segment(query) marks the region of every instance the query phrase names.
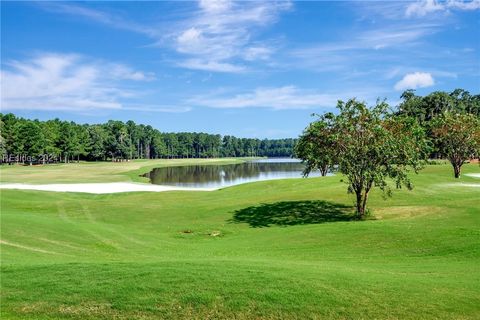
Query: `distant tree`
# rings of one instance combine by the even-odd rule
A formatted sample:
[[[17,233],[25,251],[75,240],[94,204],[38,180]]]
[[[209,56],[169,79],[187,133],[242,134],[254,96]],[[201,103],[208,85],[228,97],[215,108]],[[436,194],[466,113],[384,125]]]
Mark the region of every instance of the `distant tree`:
[[[127,159],[129,159],[131,155],[131,142],[129,133],[126,125],[121,121],[115,121],[111,120],[107,122],[105,129],[106,128],[108,135],[105,145],[106,145],[106,150],[112,161]],[[150,148],[150,146],[147,147]]]
[[[52,156],[57,156],[61,154],[61,149],[60,151],[59,145],[61,138],[60,130],[61,126],[61,122],[58,118],[53,120],[50,120],[43,122],[42,131],[44,134],[46,142],[45,153]]]
[[[402,100],[398,107],[398,114],[414,117],[423,125],[427,124],[430,121],[436,116],[448,111],[459,113],[470,113],[480,117],[480,95],[471,95],[468,91],[461,89],[456,89],[449,93],[441,91],[436,91],[422,97],[415,95],[415,90],[407,90],[402,93],[401,98]]]
[[[149,125],[148,125],[144,127],[143,136],[143,140],[142,138],[143,144],[144,158],[149,159],[151,159],[152,148],[153,138],[155,133],[155,129]]]
[[[472,95],[467,91],[463,89],[456,89],[449,94],[454,100],[457,106],[456,111],[461,112],[473,114],[480,117],[480,95]]]
[[[1,157],[0,163],[4,161],[7,156],[6,142],[4,136],[4,130],[5,126],[3,121],[0,117],[0,159]]]
[[[448,159],[453,166],[455,178],[459,178],[461,173],[461,167],[468,159],[480,156],[480,121],[477,116],[470,114],[465,114],[446,112],[441,115],[434,118],[431,125],[434,141],[440,153]]]
[[[351,99],[345,103],[341,101],[338,102],[339,113],[333,120],[335,124],[335,139],[338,167],[339,171],[345,175],[348,181],[348,192],[356,194],[356,209],[357,217],[361,219],[365,217],[369,193],[374,186],[380,188],[388,197],[392,194],[387,182],[389,178],[394,180],[398,189],[403,185],[410,189],[412,185],[407,174],[412,168],[415,172],[421,169],[428,147],[424,132],[414,119],[407,117],[392,117],[388,112],[388,105],[384,102],[379,102],[372,108],[368,108],[365,103]]]
[[[295,156],[303,161],[306,165],[305,169],[303,173],[306,177],[310,172],[318,169],[322,176],[326,176],[329,170],[336,164],[337,156],[336,144],[334,131],[335,127],[334,118],[333,114],[329,113],[320,117],[320,119],[312,123],[308,126],[300,137],[295,147],[294,152]]]
[[[152,154],[154,158],[161,158],[166,156],[167,154],[167,148],[164,140],[160,132],[157,131],[154,135],[152,142]]]
[[[80,144],[79,138],[75,129],[75,123],[71,122],[62,122],[60,126],[60,132],[58,146],[64,158],[64,162],[67,163],[75,156],[79,147],[79,142]]]
[[[2,136],[4,140],[4,145],[5,151],[7,156],[16,156],[20,155],[23,151],[23,146],[22,142],[20,138],[20,126],[21,124],[19,119],[12,114],[11,113],[4,115],[0,115],[3,123]],[[10,162],[10,159],[7,160]]]
[[[44,160],[43,155],[45,148],[46,141],[44,135],[38,122],[36,121],[26,121],[20,124],[19,133],[20,140],[23,146],[25,156],[28,156],[28,161],[30,165],[34,159],[41,156]]]
[[[76,147],[74,151],[74,155],[76,156],[78,162],[80,161],[80,157],[85,157],[88,153],[89,142],[88,140],[90,136],[88,130],[88,126],[86,125],[76,125],[78,124],[74,125],[74,130],[76,131],[77,141]]]
[[[50,120],[44,122],[20,118],[12,114],[0,114],[0,119],[3,123],[3,128],[0,135],[3,139],[3,152],[9,155],[18,156],[30,154],[30,144],[25,145],[20,130],[26,123],[33,122],[40,127],[43,148],[43,152],[52,155],[58,155],[61,161],[69,162],[74,159],[79,160],[110,160],[144,158],[174,158],[215,157],[230,156],[234,157],[251,156],[288,157],[292,155],[296,139],[284,139],[262,140],[251,138],[238,138],[231,136],[223,137],[217,134],[183,132],[177,133],[163,133],[149,125],[136,124],[132,121],[109,121],[104,124],[81,125],[73,122],[63,122],[58,119]]]
[[[89,159],[94,160],[106,160],[106,143],[108,135],[104,128],[100,125],[93,125],[88,127],[88,143],[86,146],[86,151]]]

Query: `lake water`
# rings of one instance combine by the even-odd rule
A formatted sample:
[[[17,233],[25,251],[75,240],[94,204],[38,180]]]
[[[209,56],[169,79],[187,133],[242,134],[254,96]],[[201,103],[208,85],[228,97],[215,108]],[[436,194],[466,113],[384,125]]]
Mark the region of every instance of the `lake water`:
[[[286,158],[273,158],[251,161],[239,164],[223,165],[202,165],[171,167],[157,168],[146,174],[152,184],[177,186],[182,187],[207,188],[217,188],[231,186],[249,182],[278,179],[293,178],[301,178],[304,166],[299,160]],[[312,172],[309,176],[320,176],[319,172]]]

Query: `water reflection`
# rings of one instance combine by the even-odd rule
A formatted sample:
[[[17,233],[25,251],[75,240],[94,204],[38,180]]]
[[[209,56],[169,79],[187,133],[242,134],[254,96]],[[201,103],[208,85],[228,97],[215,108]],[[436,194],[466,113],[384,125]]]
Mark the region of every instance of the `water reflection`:
[[[201,165],[174,167],[158,168],[154,169],[145,175],[153,184],[178,186],[183,187],[214,188],[230,186],[248,182],[277,179],[292,178],[301,178],[304,165],[297,160],[293,159],[264,159],[260,160],[238,164],[224,165]],[[318,173],[313,173],[309,176],[318,176]]]

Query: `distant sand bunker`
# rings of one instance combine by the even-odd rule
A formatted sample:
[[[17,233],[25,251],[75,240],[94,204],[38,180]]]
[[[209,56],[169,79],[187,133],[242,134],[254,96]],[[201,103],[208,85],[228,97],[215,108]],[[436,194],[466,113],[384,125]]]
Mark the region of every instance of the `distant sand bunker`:
[[[135,183],[120,182],[118,183],[84,183],[62,184],[41,184],[37,185],[31,184],[0,184],[0,189],[9,189],[32,190],[44,191],[65,192],[76,192],[98,194],[103,194],[127,192],[154,192],[177,191],[209,191],[218,190],[215,188],[190,188],[170,186],[154,185]]]
[[[458,188],[458,186],[465,187],[480,187],[480,184],[476,183],[478,184],[472,183],[450,183],[452,184],[447,184],[447,186],[455,186],[453,187],[457,186]]]
[[[459,187],[457,186],[464,187],[480,187],[480,183],[450,183],[445,185],[450,186],[454,186]],[[471,173],[469,174],[465,174],[465,176],[473,177],[476,178],[480,178],[480,173]]]

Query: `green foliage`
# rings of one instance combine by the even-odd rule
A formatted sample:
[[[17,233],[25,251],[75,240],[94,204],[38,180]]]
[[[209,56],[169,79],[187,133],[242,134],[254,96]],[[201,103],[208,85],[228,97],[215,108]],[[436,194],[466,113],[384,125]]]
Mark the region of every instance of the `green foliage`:
[[[471,95],[469,92],[462,89],[456,89],[450,93],[439,91],[437,91],[423,97],[415,95],[415,90],[406,90],[401,96],[402,101],[399,105],[397,114],[416,118],[420,124],[425,124],[432,120],[436,116],[448,111],[450,112],[463,113],[469,113],[480,117],[480,95]]]
[[[455,178],[459,178],[462,166],[468,159],[472,159],[480,156],[480,118],[472,114],[466,114],[446,112],[434,118],[431,124],[431,130],[436,146],[440,153],[448,159],[453,166]]]
[[[262,156],[279,157],[288,157],[292,155],[296,139],[263,140],[255,139],[238,138],[231,136],[223,137],[217,134],[195,133],[182,132],[178,133],[163,133],[148,125],[138,125],[131,121],[109,121],[105,124],[81,125],[56,119],[43,122],[15,117],[13,114],[0,115],[0,120],[3,125],[1,132],[2,152],[7,155],[30,155],[40,157],[43,153],[58,157],[60,161],[67,163],[73,160],[106,160],[119,161],[134,159],[178,158],[248,157]],[[26,130],[38,132],[27,141],[24,134]]]
[[[309,126],[304,134],[300,139],[297,155],[307,162],[308,167],[329,166],[337,165],[339,171],[346,176],[348,184],[348,192],[356,194],[356,210],[359,218],[364,218],[366,211],[366,207],[370,190],[374,187],[380,188],[387,196],[391,195],[391,189],[387,183],[389,179],[393,179],[397,188],[404,186],[411,190],[412,186],[408,174],[410,170],[417,172],[423,166],[428,150],[428,145],[423,128],[412,118],[399,116],[395,117],[388,111],[388,105],[384,102],[379,102],[371,109],[364,103],[352,99],[346,102],[338,101],[339,115],[327,114]]]
[[[7,155],[6,142],[4,136],[4,123],[0,118],[0,157],[3,157]]]
[[[340,113],[335,119],[336,127],[335,131],[336,148],[338,155],[338,169],[347,177],[349,186],[348,191],[356,194],[356,203],[357,213],[360,218],[364,216],[370,190],[374,187],[379,187],[387,196],[392,195],[388,183],[388,179],[394,179],[397,189],[404,185],[409,189],[413,188],[407,172],[412,169],[416,172],[422,167],[428,145],[422,128],[411,118],[404,117],[393,117],[388,112],[388,105],[384,102],[379,102],[372,108],[368,108],[364,103],[351,99],[345,103],[339,100],[338,106]]]
[[[87,128],[88,135],[86,148],[87,154],[91,159],[96,160],[98,159],[105,160],[106,158],[104,147],[108,138],[108,134],[104,127],[99,125],[92,125]]]
[[[335,141],[335,125],[333,121],[334,117],[332,113],[320,116],[318,120],[313,122],[308,126],[300,137],[295,147],[295,156],[303,161],[306,165],[303,175],[307,176],[311,171],[320,170],[322,176],[325,176],[329,170],[332,170],[337,160],[337,153]]]
[[[24,121],[19,125],[18,130],[18,136],[20,144],[22,145],[24,154],[29,157],[33,157],[44,152],[45,148],[46,142],[43,132],[40,126],[37,121]],[[27,161],[31,163],[30,159]]]

